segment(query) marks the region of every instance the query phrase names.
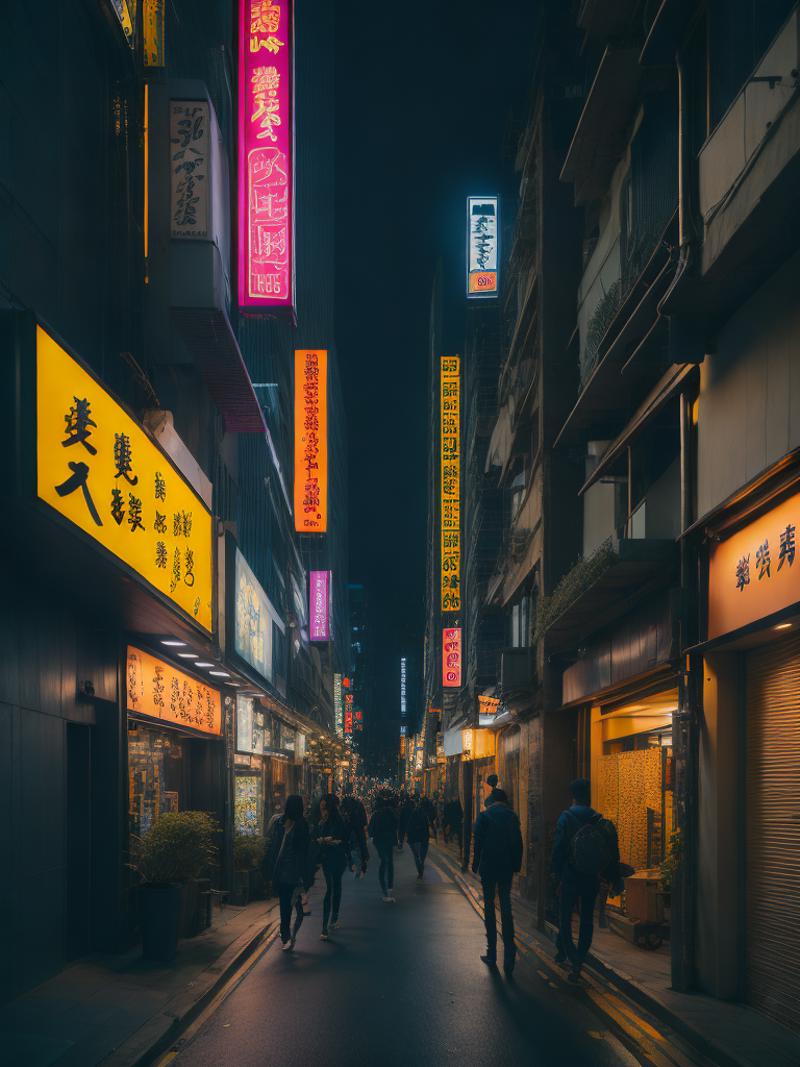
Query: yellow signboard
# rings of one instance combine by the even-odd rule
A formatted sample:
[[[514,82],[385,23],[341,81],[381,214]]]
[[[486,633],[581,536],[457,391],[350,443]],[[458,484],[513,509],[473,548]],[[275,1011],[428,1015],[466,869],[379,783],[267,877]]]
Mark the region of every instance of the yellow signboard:
[[[216,735],[221,733],[221,700],[219,691],[195,679],[167,663],[140,649],[128,645],[126,669],[127,711],[159,719],[166,723]]]
[[[441,610],[446,613],[461,610],[460,492],[460,357],[442,357],[440,362],[441,470]]]
[[[37,401],[37,495],[119,559],[211,633],[212,627],[213,555],[212,517],[204,503],[142,428],[99,383],[43,330],[36,326]]]

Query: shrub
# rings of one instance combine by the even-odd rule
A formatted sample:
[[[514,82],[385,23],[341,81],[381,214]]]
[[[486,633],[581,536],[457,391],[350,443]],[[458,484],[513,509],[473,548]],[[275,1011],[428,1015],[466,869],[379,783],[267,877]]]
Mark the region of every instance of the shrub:
[[[234,839],[234,866],[237,871],[245,871],[258,868],[262,861],[265,853],[266,843],[263,836],[239,834]]]
[[[183,883],[202,876],[215,862],[218,852],[216,841],[220,828],[215,818],[208,813],[199,811],[162,813],[143,837],[134,837],[132,845],[133,868],[138,872],[144,882],[152,884]]]

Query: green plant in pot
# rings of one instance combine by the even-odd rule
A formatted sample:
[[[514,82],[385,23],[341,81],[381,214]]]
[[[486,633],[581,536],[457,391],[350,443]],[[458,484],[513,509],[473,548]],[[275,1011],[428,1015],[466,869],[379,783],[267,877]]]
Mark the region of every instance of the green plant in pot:
[[[205,811],[163,812],[143,836],[132,838],[132,866],[142,878],[141,909],[144,957],[162,962],[170,962],[175,959],[183,887],[191,880],[199,878],[214,863],[218,851],[216,843],[219,827],[217,821]]]
[[[234,866],[237,871],[249,871],[260,867],[264,857],[265,849],[265,840],[263,836],[243,834],[237,834],[234,839]]]

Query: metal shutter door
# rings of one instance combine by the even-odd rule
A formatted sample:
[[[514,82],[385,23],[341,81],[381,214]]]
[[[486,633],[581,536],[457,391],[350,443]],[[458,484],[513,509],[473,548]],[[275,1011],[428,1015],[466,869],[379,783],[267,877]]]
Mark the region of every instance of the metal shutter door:
[[[783,638],[770,647],[747,654],[747,770],[746,793],[747,817],[747,1000],[754,1006],[788,1026],[800,1029],[800,809],[800,638]]]

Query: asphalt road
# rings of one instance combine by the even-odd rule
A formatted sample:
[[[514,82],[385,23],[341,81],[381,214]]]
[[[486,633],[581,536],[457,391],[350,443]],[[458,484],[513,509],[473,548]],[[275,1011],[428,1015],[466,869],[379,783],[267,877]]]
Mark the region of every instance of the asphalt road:
[[[190,1067],[270,1065],[274,1067],[388,1067],[454,1064],[488,1067],[523,1064],[533,1067],[617,1067],[641,1062],[624,1049],[593,1011],[581,991],[553,981],[525,957],[519,961],[512,981],[486,968],[479,958],[485,946],[481,920],[445,871],[429,862],[423,883],[418,883],[407,847],[396,863],[396,905],[381,901],[374,858],[364,881],[345,875],[340,927],[329,942],[321,942],[321,893],[318,886],[311,892],[312,915],[306,919],[293,954],[283,954],[275,942],[220,1007],[185,1043],[172,1063]]]

